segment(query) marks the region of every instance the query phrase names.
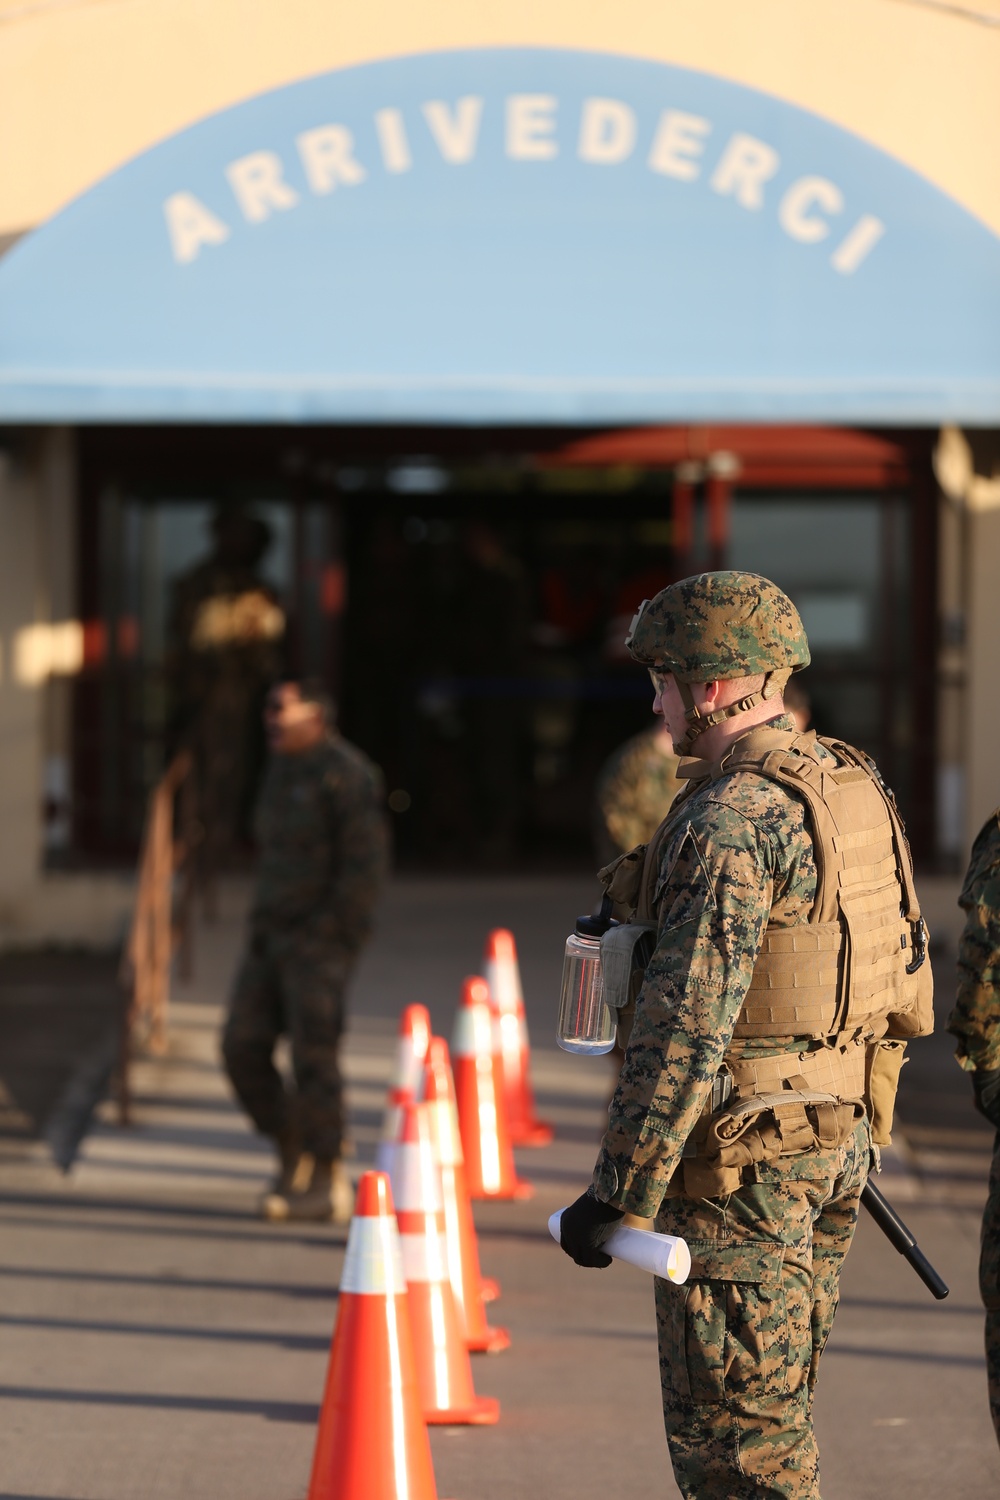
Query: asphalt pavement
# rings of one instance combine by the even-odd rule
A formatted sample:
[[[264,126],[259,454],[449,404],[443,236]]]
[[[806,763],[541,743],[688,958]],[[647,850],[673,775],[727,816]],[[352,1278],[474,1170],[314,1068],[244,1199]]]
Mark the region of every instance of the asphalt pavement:
[[[176,990],[168,1055],[134,1066],[135,1125],[121,1129],[112,1103],[103,1104],[68,1176],[56,1170],[48,1143],[15,1135],[0,1143],[0,1497],[58,1500],[301,1500],[305,1496],[346,1233],[328,1226],[270,1226],[254,1216],[271,1160],[232,1103],[218,1065],[217,1030],[240,939],[245,888],[225,887],[220,921],[198,934],[194,982]],[[473,1357],[477,1390],[500,1397],[503,1415],[495,1428],[437,1429],[431,1434],[439,1496],[456,1500],[609,1500],[676,1496],[662,1433],[650,1282],[626,1266],[591,1273],[572,1266],[547,1237],[546,1218],[588,1181],[612,1074],[607,1061],[570,1058],[551,1043],[562,943],[575,915],[594,902],[591,882],[573,878],[395,881],[354,989],[346,1062],[357,1169],[372,1162],[402,1004],[427,1003],[436,1029],[449,1036],[462,977],[476,970],[488,928],[509,925],[518,939],[533,1043],[533,1069],[539,1112],[557,1126],[552,1146],[519,1153],[519,1170],[537,1189],[530,1203],[476,1205],[482,1263],[503,1285],[490,1317],[512,1332],[509,1351]],[[881,1180],[953,1290],[937,1304],[870,1222],[863,1221],[845,1271],[843,1303],[824,1362],[816,1405],[825,1500],[935,1500],[942,1495],[984,1500],[1000,1493],[1000,1462],[988,1416],[976,1272],[978,1227],[992,1137],[977,1122],[945,1037],[917,1046],[904,1078],[904,1127]],[[936,888],[940,1009],[947,1013],[953,892],[946,881]]]

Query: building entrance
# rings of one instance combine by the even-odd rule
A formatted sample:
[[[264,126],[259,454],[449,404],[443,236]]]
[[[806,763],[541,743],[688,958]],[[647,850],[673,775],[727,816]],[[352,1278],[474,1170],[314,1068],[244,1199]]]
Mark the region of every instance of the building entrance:
[[[651,722],[649,681],[621,645],[635,606],[670,581],[707,565],[746,568],[772,576],[801,607],[815,659],[803,678],[818,731],[842,735],[874,753],[900,796],[919,853],[929,852],[933,750],[932,694],[913,691],[921,644],[934,625],[929,441],[816,431],[811,447],[774,429],[645,429],[638,433],[337,429],[91,431],[83,434],[80,594],[89,650],[77,690],[73,753],[73,859],[126,859],[138,838],[145,795],[173,749],[210,702],[221,765],[216,815],[226,820],[233,859],[248,847],[248,812],[261,762],[257,709],[267,679],[282,671],[320,676],[340,702],[342,728],[384,767],[399,860],[405,865],[489,869],[593,865],[594,790],[602,765],[622,742]]]

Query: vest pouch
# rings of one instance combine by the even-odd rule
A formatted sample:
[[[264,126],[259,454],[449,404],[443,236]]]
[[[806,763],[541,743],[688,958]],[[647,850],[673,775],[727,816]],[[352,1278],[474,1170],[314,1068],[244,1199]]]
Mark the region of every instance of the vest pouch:
[[[616,1040],[618,1048],[624,1053],[628,1045],[635,1017],[635,1005],[655,943],[657,923],[649,921],[625,922],[605,934],[601,941],[602,971],[605,964],[605,952],[611,965],[613,991],[608,995],[608,978],[605,970],[605,999],[616,1021]],[[618,934],[605,950],[604,938],[612,939],[612,933]]]
[[[633,978],[634,973],[643,974],[652,955],[657,928],[656,923],[633,921],[610,928],[600,939],[600,954],[603,977],[605,1003],[616,1010],[623,1010],[636,995]]]
[[[901,1069],[905,1061],[905,1040],[882,1040],[869,1045],[866,1058],[866,1095],[871,1123],[873,1143],[880,1146],[890,1146],[895,1101]]]
[[[698,1152],[709,1164],[727,1168],[736,1168],[820,1149],[833,1149],[846,1141],[866,1110],[862,1100],[843,1101],[826,1092],[785,1090],[778,1093],[756,1095],[732,1105],[711,1117],[703,1145]]]
[[[598,872],[598,880],[617,910],[632,914],[638,905],[647,845],[641,844],[620,856]]]
[[[899,1008],[890,1012],[886,1033],[891,1040],[903,1040],[930,1035],[934,1030],[933,985],[932,966],[928,950],[929,938],[924,927],[922,961],[915,966],[912,973],[903,970]],[[908,944],[902,955],[904,963],[913,964],[915,959],[912,927],[904,922],[903,940]]]

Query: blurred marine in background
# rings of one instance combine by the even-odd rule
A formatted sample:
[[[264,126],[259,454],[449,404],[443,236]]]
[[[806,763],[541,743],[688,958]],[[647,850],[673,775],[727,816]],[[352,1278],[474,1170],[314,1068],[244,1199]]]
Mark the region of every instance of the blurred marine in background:
[[[262,574],[262,562],[274,538],[266,521],[234,505],[218,508],[212,520],[213,544],[210,554],[174,581],[166,670],[170,709],[168,737],[172,750],[185,746],[195,754],[198,816],[204,830],[204,843],[199,853],[204,875],[211,879],[224,865],[247,834],[264,753],[259,719],[268,684],[280,675],[287,621],[275,593]]]
[[[246,950],[233,989],[223,1037],[224,1061],[234,1089],[257,1129],[274,1141],[280,1164],[277,1179],[261,1205],[265,1217],[348,1221],[352,1210],[350,1187],[342,1166],[344,1119],[339,1053],[347,982],[370,929],[374,905],[386,871],[387,841],[381,772],[334,729],[332,704],[320,685],[285,681],[270,691],[264,716],[270,754],[255,819],[259,866]],[[293,1083],[288,1090],[273,1060],[276,1043],[283,1034],[289,1038]]]
[[[958,998],[947,1028],[958,1037],[957,1057],[961,1066],[970,1073],[977,1110],[1000,1132],[1000,808],[992,814],[975,841],[959,904],[968,913],[959,948]],[[995,1141],[988,1197],[981,1229],[980,1288],[986,1312],[985,1336],[990,1407],[997,1438],[1000,1443],[1000,1133]]]
[[[618,1010],[626,1054],[591,1187],[562,1216],[562,1247],[581,1266],[610,1265],[602,1244],[625,1213],[656,1218],[656,1229],[686,1239],[693,1258],[687,1287],[655,1281],[664,1419],[674,1474],[687,1500],[819,1500],[819,1481],[811,1398],[837,1305],[841,1265],[851,1243],[874,1144],[887,1143],[904,1040],[932,1027],[930,972],[907,846],[893,801],[869,758],[840,742],[799,733],[781,698],[788,677],[811,660],[805,633],[793,601],[760,575],[717,571],[679,581],[639,607],[627,639],[631,655],[651,671],[655,706],[683,760],[677,772],[686,785],[653,838],[601,871],[607,893],[629,919],[615,937],[637,940],[614,995],[605,970],[605,996]]]
[[[676,775],[678,763],[667,728],[662,722],[657,722],[622,744],[602,766],[597,782],[595,842],[599,861],[603,864],[649,839],[664,818],[681,785]]]

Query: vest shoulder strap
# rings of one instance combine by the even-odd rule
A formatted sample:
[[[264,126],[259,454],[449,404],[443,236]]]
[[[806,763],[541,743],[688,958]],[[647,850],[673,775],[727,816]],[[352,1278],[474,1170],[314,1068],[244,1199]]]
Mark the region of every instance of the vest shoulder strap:
[[[873,795],[890,830],[897,876],[901,885],[905,920],[916,924],[921,914],[915,887],[909,847],[894,798],[867,754],[838,739],[817,736],[813,731],[801,733],[764,727],[747,732],[718,762],[681,762],[688,785],[650,840],[644,858],[637,915],[646,921],[654,918],[653,904],[663,843],[687,799],[705,779],[714,780],[736,771],[750,772],[774,781],[801,797],[808,809],[812,825],[818,890],[809,923],[829,923],[837,920],[840,908],[839,883],[828,856],[859,830],[841,828],[831,806],[839,792],[848,792],[847,807],[857,800],[848,793],[852,784],[869,795],[863,799],[871,804]]]
[[[770,730],[766,727],[744,735],[711,771],[720,776],[740,768],[770,778],[798,793],[808,805],[813,823],[818,882],[817,901],[810,920],[818,923],[835,920],[837,908],[836,887],[830,879],[826,854],[843,835],[832,815],[829,798],[834,791],[847,788],[852,782],[866,785],[878,798],[890,827],[897,875],[901,885],[905,920],[918,923],[921,913],[915,887],[910,849],[893,795],[867,755],[844,741],[808,733]],[[820,746],[835,758],[835,766],[822,754]]]

